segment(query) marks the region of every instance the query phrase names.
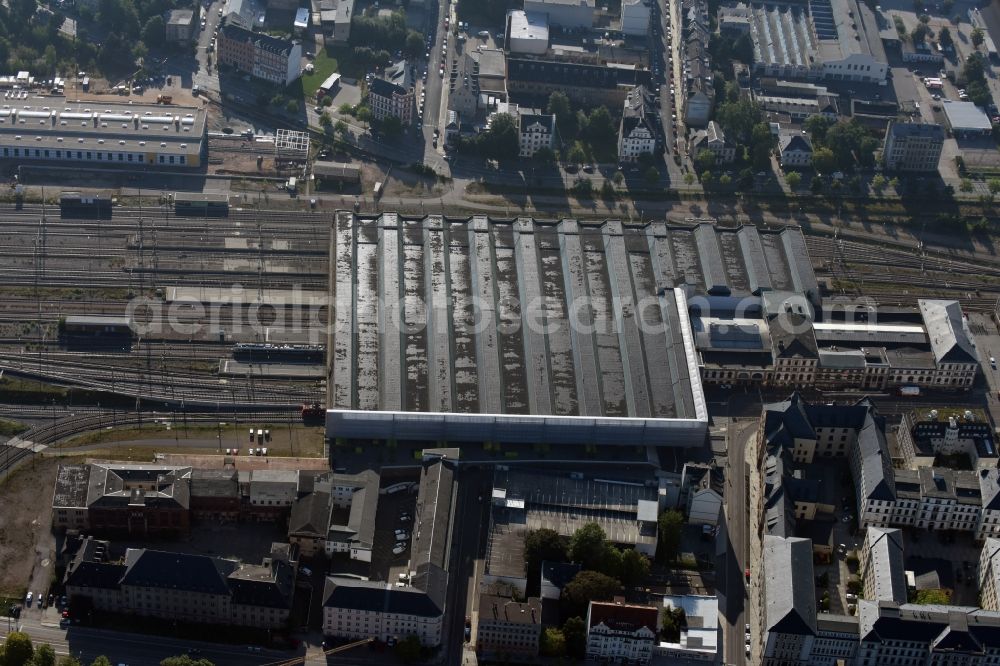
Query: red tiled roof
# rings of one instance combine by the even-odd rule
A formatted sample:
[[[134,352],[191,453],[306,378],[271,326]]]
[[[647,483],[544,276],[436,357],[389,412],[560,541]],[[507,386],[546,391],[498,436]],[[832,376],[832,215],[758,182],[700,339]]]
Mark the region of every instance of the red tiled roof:
[[[590,613],[590,628],[602,623],[610,628],[620,631],[634,631],[643,626],[647,627],[656,634],[658,614],[657,608],[652,607],[622,604],[607,602],[591,602]]]

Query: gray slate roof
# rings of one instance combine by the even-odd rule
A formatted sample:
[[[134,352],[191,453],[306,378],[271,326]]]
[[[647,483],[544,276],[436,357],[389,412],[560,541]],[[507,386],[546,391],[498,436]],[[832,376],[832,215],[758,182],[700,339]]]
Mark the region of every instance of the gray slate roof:
[[[812,557],[812,544],[808,539],[796,538],[784,538],[765,535],[763,539],[763,568],[765,604],[765,627],[768,631],[787,634],[816,635],[816,609]],[[788,574],[795,571],[795,575]]]
[[[964,318],[959,301],[920,299],[918,303],[928,334],[932,351],[938,363],[979,363],[979,358],[975,346]]]

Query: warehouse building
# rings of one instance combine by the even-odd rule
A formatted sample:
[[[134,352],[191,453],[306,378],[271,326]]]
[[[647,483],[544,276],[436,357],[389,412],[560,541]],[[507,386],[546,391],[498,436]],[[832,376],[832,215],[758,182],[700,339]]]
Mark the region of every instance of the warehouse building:
[[[203,164],[206,153],[206,111],[200,107],[162,106],[151,104],[126,104],[108,101],[70,102],[28,98],[23,100],[10,100],[0,108],[0,149],[4,158],[22,161],[62,162],[75,168],[83,161],[93,166],[116,167],[196,168]]]
[[[685,289],[680,288],[665,224],[627,225],[615,220],[592,224],[571,220],[546,222],[525,218],[505,222],[480,216],[459,220],[433,216],[405,219],[392,212],[369,218],[342,211],[337,214],[331,240],[332,299],[329,350],[327,436],[444,441],[477,441],[692,446],[704,442],[707,416],[687,314]],[[700,271],[692,271],[692,279],[701,280]]]
[[[992,130],[992,125],[987,115],[972,102],[964,101],[943,100],[942,104],[946,125],[954,136],[969,136],[988,135]]]
[[[546,15],[531,13],[520,10],[515,10],[508,14],[507,44],[509,52],[537,55],[543,55],[548,51],[549,37],[549,29]]]
[[[523,11],[546,15],[549,24],[559,26],[563,28],[589,28],[593,27],[596,11],[596,0],[525,0]]]

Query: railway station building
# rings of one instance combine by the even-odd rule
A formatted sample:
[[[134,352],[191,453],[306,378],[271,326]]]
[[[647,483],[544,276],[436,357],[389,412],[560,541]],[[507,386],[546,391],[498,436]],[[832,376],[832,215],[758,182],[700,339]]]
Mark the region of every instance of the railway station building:
[[[335,217],[331,246],[331,285],[327,434],[331,438],[399,439],[421,441],[484,441],[533,443],[697,446],[705,441],[707,414],[688,314],[684,272],[698,273],[697,268],[677,264],[666,224],[629,225],[615,220],[596,222],[487,219],[484,215],[461,220],[434,216],[407,219],[391,212],[368,217],[341,210]]]
[[[204,108],[167,105],[125,103],[100,100],[71,102],[62,98],[28,98],[23,100],[8,100],[0,108],[0,156],[14,161],[60,163],[75,168],[82,162],[91,166],[141,168],[185,169],[198,168],[204,163],[206,155],[206,112]]]

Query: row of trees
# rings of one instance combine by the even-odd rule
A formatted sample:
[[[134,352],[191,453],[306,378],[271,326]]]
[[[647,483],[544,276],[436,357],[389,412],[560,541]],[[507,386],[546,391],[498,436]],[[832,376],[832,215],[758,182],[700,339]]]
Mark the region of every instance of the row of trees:
[[[64,656],[58,659],[53,648],[47,644],[41,644],[35,647],[28,635],[22,632],[12,632],[7,636],[5,644],[0,647],[0,666],[86,666],[80,660],[72,656]],[[187,654],[163,659],[159,666],[215,666],[212,662],[206,659],[194,659]],[[100,655],[90,662],[90,666],[114,666],[106,656]]]
[[[573,163],[581,163],[595,160],[599,162],[611,162],[617,159],[618,126],[606,106],[593,107],[588,114],[581,110],[574,110],[567,95],[560,91],[555,91],[549,96],[546,112],[555,115],[558,132],[563,143],[570,146],[566,154],[567,161]]]
[[[420,32],[408,29],[406,23],[406,14],[401,8],[386,16],[360,14],[353,17],[351,24],[350,44],[355,47],[356,55],[361,47],[377,54],[383,51],[387,54],[401,49],[408,57],[418,57],[424,53],[424,39]]]
[[[853,171],[857,166],[868,168],[875,166],[875,155],[880,145],[877,139],[855,119],[834,122],[820,115],[813,115],[806,119],[804,126],[812,141],[813,153],[813,168],[820,174],[828,175],[838,170],[846,172]]]

